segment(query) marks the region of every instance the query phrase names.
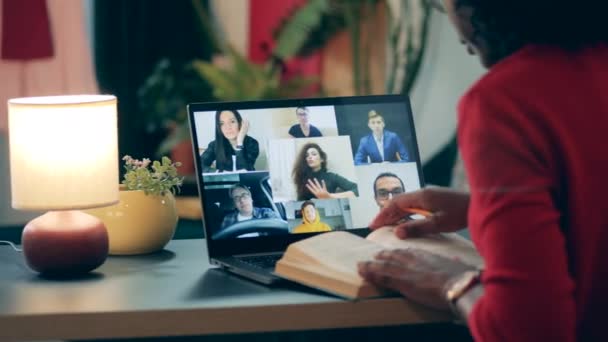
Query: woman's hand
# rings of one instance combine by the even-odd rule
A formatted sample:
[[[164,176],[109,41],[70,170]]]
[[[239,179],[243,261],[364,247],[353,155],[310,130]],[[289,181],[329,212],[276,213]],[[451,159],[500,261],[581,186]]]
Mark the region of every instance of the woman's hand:
[[[465,272],[475,268],[454,259],[449,259],[426,251],[415,249],[400,249],[396,250],[385,250],[376,255],[375,260],[358,263],[359,274],[367,281],[377,286],[387,289],[397,291],[406,297],[421,304],[441,310],[449,310],[449,304],[445,297],[445,292],[454,279]]]
[[[306,186],[309,191],[317,198],[322,199],[327,199],[332,198],[332,196],[328,191],[325,183],[323,179],[320,184],[316,177],[313,179],[308,179],[307,182]]]
[[[245,118],[242,119],[242,120],[240,129],[237,135],[237,146],[239,146],[243,145],[246,134],[247,135],[249,127],[249,121]]]
[[[395,234],[400,238],[416,237],[434,233],[457,231],[467,226],[467,216],[469,201],[469,193],[443,188],[435,187],[398,195],[393,198],[387,207],[382,210],[368,226],[373,229],[388,225],[396,225]],[[407,208],[414,208],[423,209],[431,212],[432,216],[419,220],[404,220],[408,213]]]

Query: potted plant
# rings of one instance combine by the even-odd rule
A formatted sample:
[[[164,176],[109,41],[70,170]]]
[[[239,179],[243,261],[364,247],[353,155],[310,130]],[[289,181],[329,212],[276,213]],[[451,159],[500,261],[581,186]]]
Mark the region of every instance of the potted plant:
[[[128,255],[149,253],[161,250],[170,241],[174,234],[178,219],[174,194],[178,191],[183,179],[176,173],[180,163],[171,161],[168,157],[164,157],[159,161],[152,162],[148,159],[138,160],[128,156],[124,156],[125,170],[124,178],[120,187],[120,203],[111,206],[87,210],[87,212],[101,219],[106,226],[109,238],[109,254],[118,255]]]

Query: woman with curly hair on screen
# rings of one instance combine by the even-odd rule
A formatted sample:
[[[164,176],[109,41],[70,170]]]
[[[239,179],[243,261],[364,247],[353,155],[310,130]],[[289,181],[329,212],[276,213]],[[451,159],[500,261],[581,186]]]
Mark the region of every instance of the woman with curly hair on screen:
[[[295,164],[292,173],[293,180],[297,191],[297,200],[308,200],[313,198],[328,199],[349,198],[358,196],[358,189],[357,184],[337,174],[327,170],[327,155],[319,145],[315,143],[307,143],[301,149],[296,158]]]
[[[375,285],[399,291],[410,299],[440,309],[451,309],[466,321],[476,341],[608,341],[608,330],[605,325],[608,300],[608,155],[602,146],[608,131],[608,29],[605,16],[608,11],[608,2],[604,0],[517,0],[499,1],[477,0],[444,0],[446,10],[467,49],[478,56],[488,71],[461,99],[459,106],[458,141],[470,185],[470,192],[433,188],[396,196],[369,226],[373,229],[388,224],[396,224],[395,232],[399,239],[469,227],[472,239],[486,263],[482,272],[460,262],[417,250],[384,251],[374,260],[360,264],[360,274]],[[434,213],[426,219],[406,222],[401,221],[408,208],[421,208]]]

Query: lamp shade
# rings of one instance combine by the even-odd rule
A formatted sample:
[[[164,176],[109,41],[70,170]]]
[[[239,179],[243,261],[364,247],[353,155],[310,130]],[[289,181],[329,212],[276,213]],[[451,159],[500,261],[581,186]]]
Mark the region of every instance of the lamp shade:
[[[115,96],[107,95],[75,95],[67,96],[33,97],[12,99],[8,101],[10,158],[12,205],[14,209],[43,210],[81,209],[113,204],[119,201],[118,176],[117,100]]]

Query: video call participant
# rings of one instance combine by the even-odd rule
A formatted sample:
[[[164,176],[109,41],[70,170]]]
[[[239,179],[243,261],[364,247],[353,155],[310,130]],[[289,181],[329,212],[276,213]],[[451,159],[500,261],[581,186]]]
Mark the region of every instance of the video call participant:
[[[211,141],[201,157],[201,162],[204,172],[242,171],[244,170],[251,171],[255,170],[254,165],[259,154],[259,145],[257,140],[247,135],[249,124],[248,120],[243,120],[239,112],[235,110],[226,110],[222,111],[217,111],[215,117],[215,140]],[[215,171],[212,165],[215,160]]]
[[[409,156],[406,147],[396,133],[384,129],[386,125],[383,118],[376,110],[371,110],[368,114],[368,123],[371,133],[361,138],[359,144],[355,157],[355,165],[371,163],[392,162],[405,162],[409,161]]]
[[[313,198],[326,199],[350,198],[358,196],[358,187],[356,183],[352,182],[337,174],[327,170],[327,155],[317,143],[307,143],[302,148],[298,154],[292,173],[293,180],[296,187],[298,200],[308,200]]]
[[[309,123],[309,111],[307,107],[296,107],[296,113],[297,119],[299,123],[292,126],[291,127],[288,132],[289,135],[294,138],[317,137],[323,136],[319,129]]]
[[[320,216],[313,201],[304,201],[301,206],[301,210],[303,223],[299,225],[293,229],[292,233],[302,233],[325,232],[330,231],[333,229],[325,223],[320,221]]]
[[[384,172],[379,174],[376,178],[374,182],[374,197],[376,202],[378,206],[381,210],[385,208],[390,202],[394,196],[401,194],[405,192],[405,188],[403,182],[396,174],[389,172]]]
[[[230,197],[233,201],[235,207],[235,211],[226,215],[223,220],[221,227],[222,230],[238,222],[255,219],[275,218],[280,219],[277,213],[271,209],[262,207],[258,208],[253,206],[253,202],[251,192],[245,185],[237,183],[230,188],[229,193]]]

